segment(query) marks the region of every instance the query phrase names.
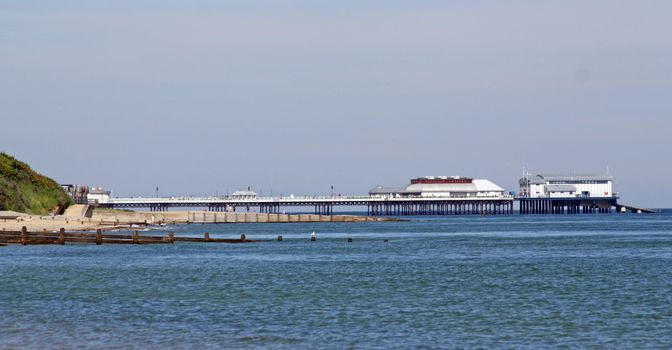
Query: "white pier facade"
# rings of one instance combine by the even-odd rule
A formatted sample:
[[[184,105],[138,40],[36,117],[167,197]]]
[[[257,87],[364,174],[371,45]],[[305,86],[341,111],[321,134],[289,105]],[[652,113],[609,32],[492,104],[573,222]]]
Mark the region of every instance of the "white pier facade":
[[[560,214],[567,213],[571,214],[586,213],[610,213],[614,207],[620,212],[620,207],[617,202],[619,194],[613,191],[613,178],[608,175],[582,174],[563,174],[557,175],[540,174],[533,176],[526,175],[519,180],[520,189],[519,194],[520,214]]]
[[[334,207],[367,207],[368,215],[446,215],[487,214],[513,214],[513,196],[499,195],[495,196],[466,197],[462,196],[427,197],[404,197],[398,198],[367,196],[335,196],[315,197],[311,196],[301,197],[260,197],[243,199],[222,197],[179,197],[157,198],[111,198],[104,202],[96,203],[101,207],[122,209],[145,208],[155,211],[165,211],[171,208],[206,208],[211,211],[231,211],[256,209],[260,212],[267,213],[280,213],[282,207],[313,207],[316,214],[332,215]]]
[[[164,211],[172,207],[206,207],[211,211],[235,211],[239,208],[249,211],[253,207],[264,213],[279,213],[282,207],[314,207],[316,214],[331,215],[335,206],[367,207],[367,215],[430,215],[513,214],[513,196],[504,194],[504,189],[487,180],[466,178],[455,176],[427,176],[427,177],[412,179],[406,187],[393,189],[379,186],[371,190],[367,196],[294,197],[258,197],[253,191],[239,191],[230,197],[182,197],[160,198],[111,198],[97,202],[100,206],[112,208],[148,208],[153,211]]]
[[[368,196],[322,196],[259,197],[253,191],[238,191],[229,197],[112,198],[106,191],[90,196],[89,200],[102,207],[113,208],[146,208],[152,211],[165,211],[171,208],[206,208],[211,211],[244,211],[257,210],[263,213],[281,213],[283,208],[298,207],[313,207],[316,214],[332,215],[335,207],[367,207],[367,215],[475,215],[514,214],[514,200],[519,202],[519,214],[546,214],[611,213],[614,207],[618,213],[623,211],[652,212],[651,210],[618,204],[619,194],[613,190],[613,178],[607,175],[573,175],[546,175],[526,176],[520,180],[520,191],[517,197],[505,192],[503,188],[486,179],[475,179],[457,176],[429,176],[411,179],[409,184],[399,187],[377,186],[369,191]]]

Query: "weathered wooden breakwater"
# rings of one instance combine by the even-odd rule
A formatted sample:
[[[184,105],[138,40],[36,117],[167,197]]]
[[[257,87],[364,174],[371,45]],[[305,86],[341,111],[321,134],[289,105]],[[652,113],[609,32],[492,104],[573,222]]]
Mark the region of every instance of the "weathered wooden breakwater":
[[[130,234],[118,234],[104,233],[99,229],[95,233],[85,232],[66,232],[63,227],[57,232],[45,231],[29,232],[25,226],[19,231],[0,231],[0,244],[4,245],[9,244],[34,245],[39,244],[46,244],[63,245],[67,243],[78,243],[102,245],[103,244],[172,244],[176,242],[224,243],[244,243],[259,242],[255,240],[249,240],[243,235],[238,239],[211,238],[208,232],[203,234],[203,237],[176,237],[173,232],[168,232],[165,236],[147,235],[143,235],[138,231],[134,231]]]

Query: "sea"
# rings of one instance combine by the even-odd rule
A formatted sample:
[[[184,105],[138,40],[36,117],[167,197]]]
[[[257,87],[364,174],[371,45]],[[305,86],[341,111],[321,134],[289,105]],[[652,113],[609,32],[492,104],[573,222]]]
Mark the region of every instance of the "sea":
[[[573,348],[623,348],[672,349],[672,210],[652,214],[527,215],[406,217],[404,222],[185,225],[161,228],[151,234],[173,231],[179,236],[202,236],[205,231],[216,238],[237,238],[242,234],[259,242],[246,244],[178,243],[171,245],[126,245],[0,246],[0,349],[314,349]],[[313,230],[318,238],[312,243],[309,238]]]

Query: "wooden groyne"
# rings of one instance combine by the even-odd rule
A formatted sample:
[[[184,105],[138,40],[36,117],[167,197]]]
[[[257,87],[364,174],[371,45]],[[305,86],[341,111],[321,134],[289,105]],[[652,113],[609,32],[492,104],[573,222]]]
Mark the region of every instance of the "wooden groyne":
[[[29,232],[25,226],[19,231],[0,231],[0,245],[15,244],[27,245],[46,244],[63,245],[67,243],[80,243],[101,245],[104,244],[172,244],[176,242],[224,243],[249,243],[258,241],[246,239],[245,235],[241,235],[240,239],[211,238],[208,232],[204,233],[202,238],[198,237],[176,237],[173,232],[169,232],[165,236],[147,235],[141,235],[139,231],[135,231],[130,234],[114,234],[104,233],[99,229],[95,233],[79,232],[66,232],[63,227],[57,232],[41,231],[43,232]]]

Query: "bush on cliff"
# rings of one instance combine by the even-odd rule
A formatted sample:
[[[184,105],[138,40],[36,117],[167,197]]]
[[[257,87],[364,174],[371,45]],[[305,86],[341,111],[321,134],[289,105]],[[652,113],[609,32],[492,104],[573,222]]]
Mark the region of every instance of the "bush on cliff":
[[[69,197],[57,182],[34,171],[26,164],[5,153],[0,152],[0,210],[9,210],[34,214],[43,214],[60,212],[72,202]]]

